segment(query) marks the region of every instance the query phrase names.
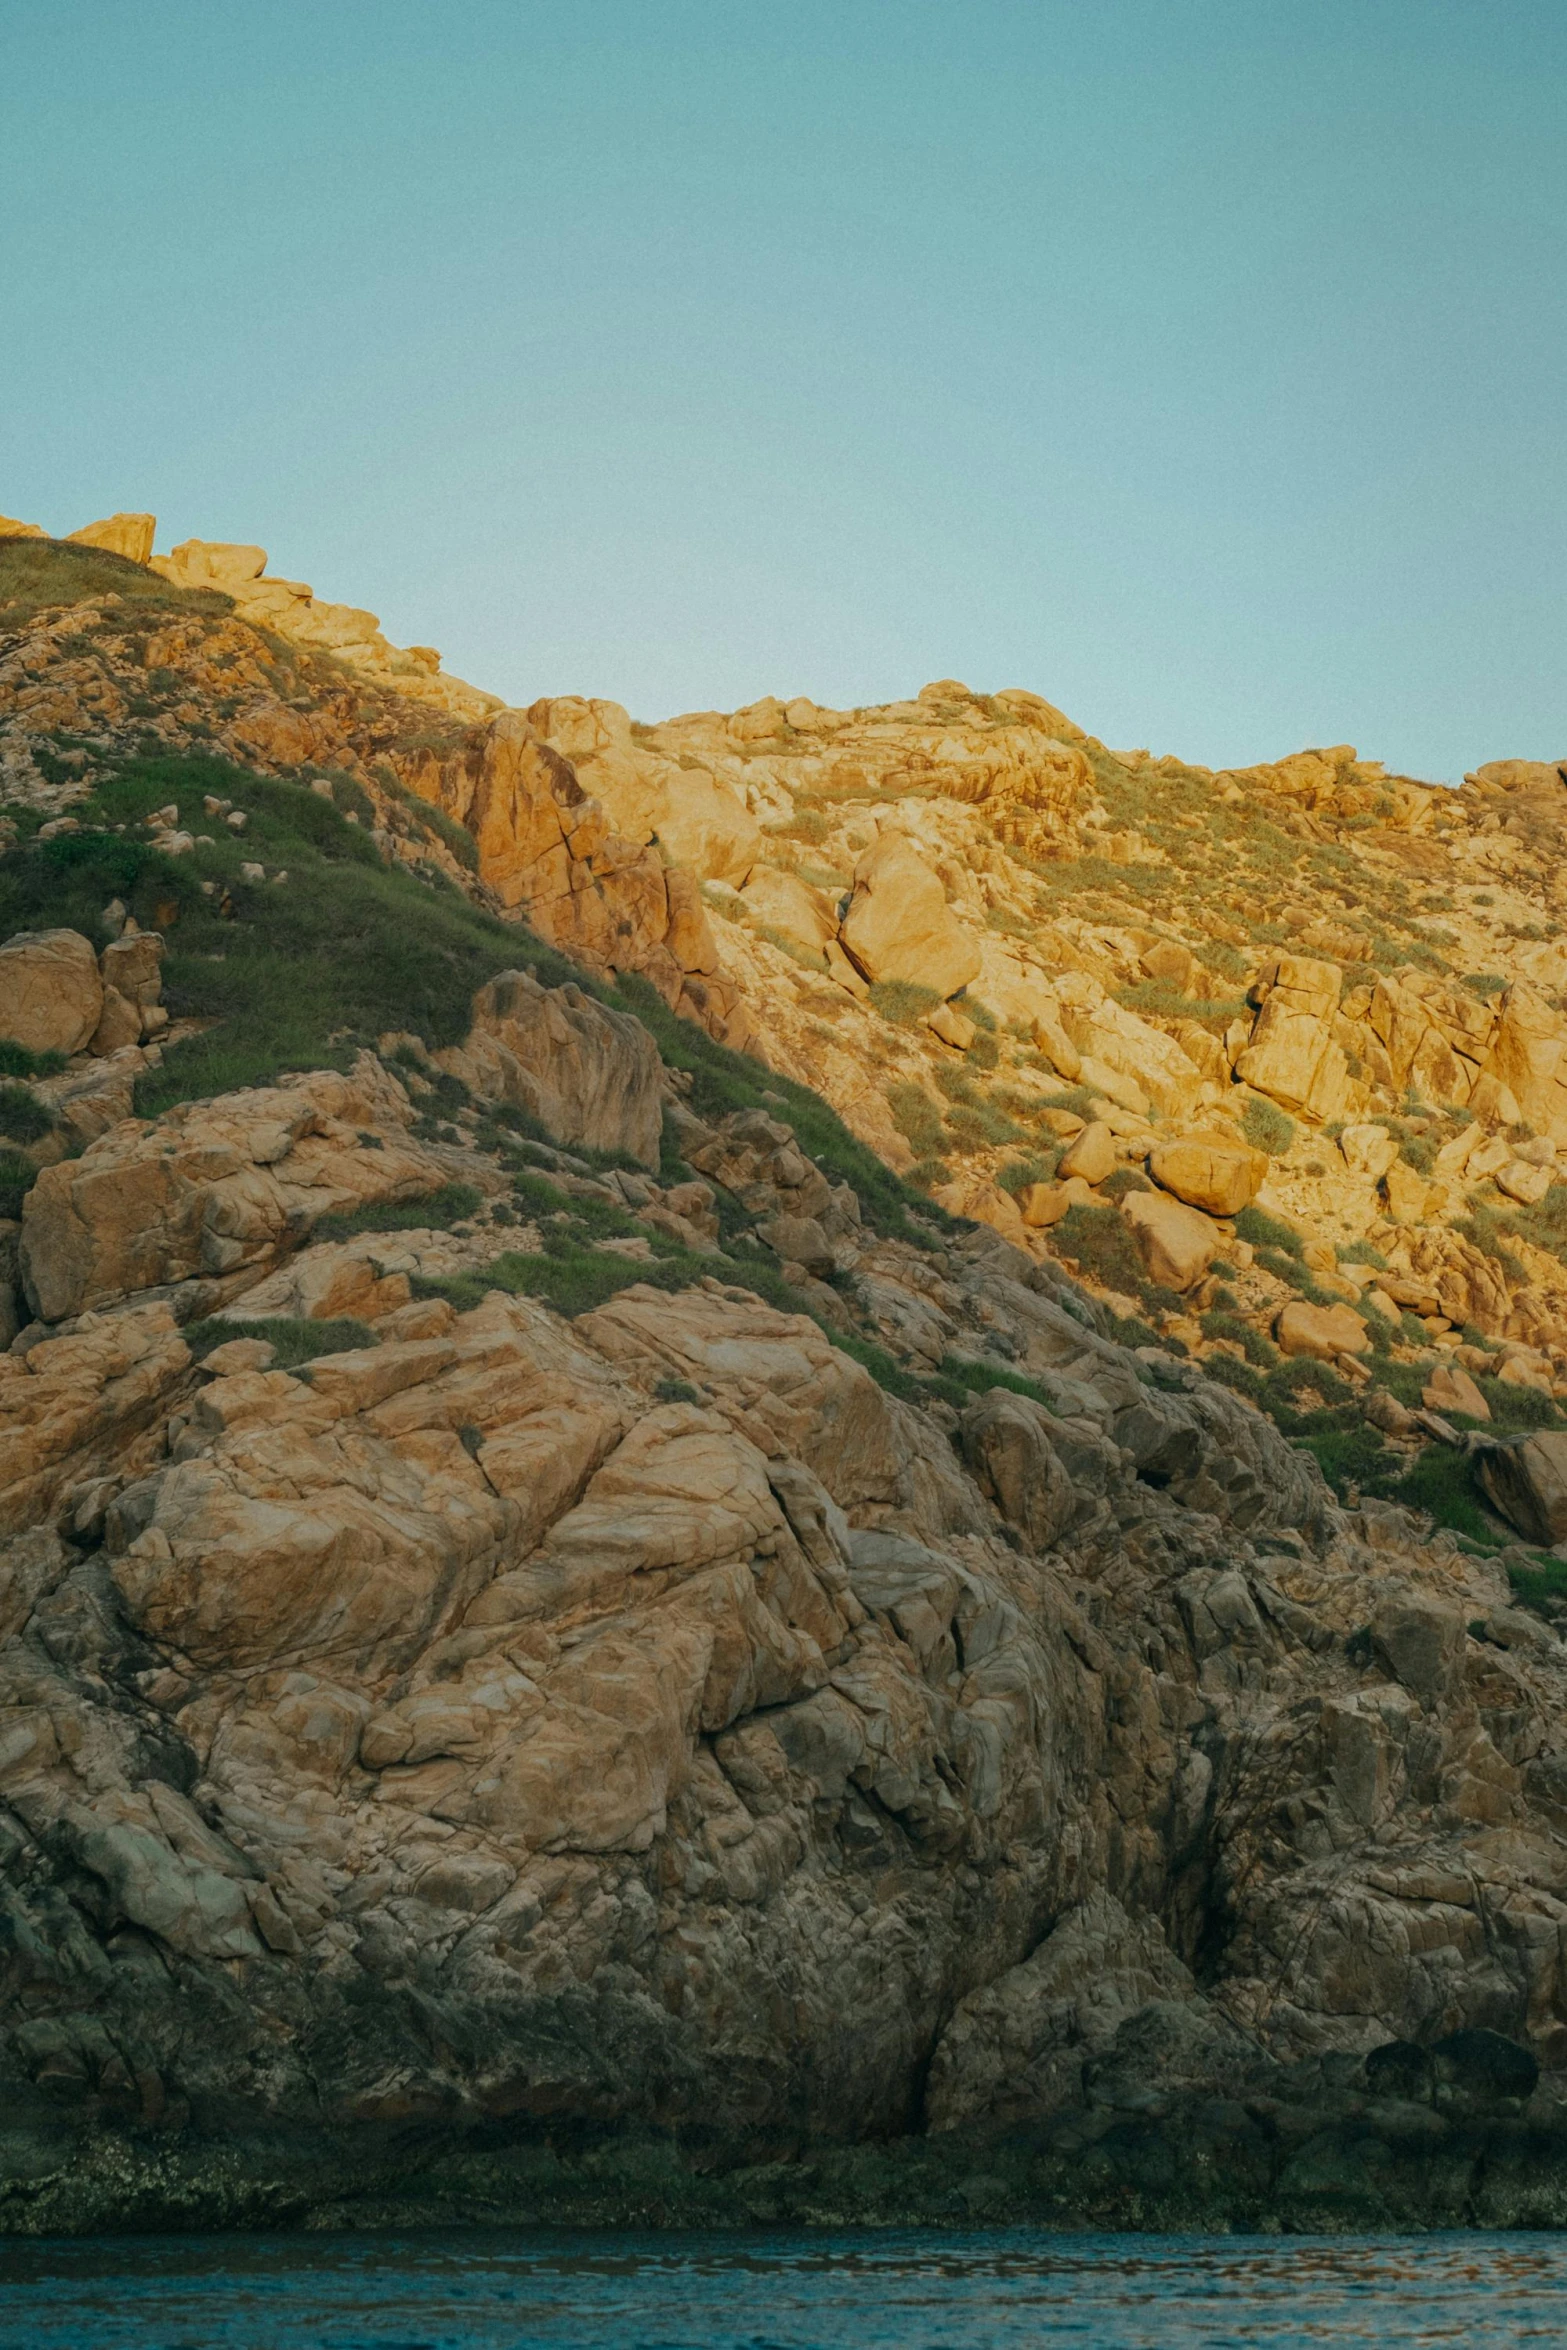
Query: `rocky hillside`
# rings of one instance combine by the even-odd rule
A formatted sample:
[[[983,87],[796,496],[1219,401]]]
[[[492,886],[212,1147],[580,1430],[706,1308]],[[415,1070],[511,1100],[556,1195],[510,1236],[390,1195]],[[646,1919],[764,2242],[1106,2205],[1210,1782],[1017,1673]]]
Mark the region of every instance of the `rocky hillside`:
[[[1559,1986],[1567,1775],[1567,1656],[1553,1627],[1567,1493],[1555,892],[1561,776],[1505,763],[1443,793],[1332,750],[1229,776],[1106,749],[1033,694],[932,685],[915,702],[842,714],[799,701],[642,727],[603,701],[507,709],[233,547],[153,552],[151,518],[119,516],[64,543],[0,524],[0,1637],[0,2224],[18,2228],[484,2212],[558,2217],[1046,2216],[1153,2224],[1560,2220],[1567,2186],[1567,1994]]]

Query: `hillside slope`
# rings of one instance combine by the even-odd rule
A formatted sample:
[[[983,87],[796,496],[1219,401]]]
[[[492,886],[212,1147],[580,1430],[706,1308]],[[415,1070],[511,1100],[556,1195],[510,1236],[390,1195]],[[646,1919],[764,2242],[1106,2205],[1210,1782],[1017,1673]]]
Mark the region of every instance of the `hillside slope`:
[[[1567,2173],[1567,2006],[1559,1960],[1567,1660],[1557,1635],[1560,1325],[1556,771],[1502,769],[1443,795],[1332,751],[1227,778],[1105,749],[1036,697],[941,686],[877,712],[773,704],[639,728],[610,704],[558,699],[510,712],[369,634],[261,597],[259,550],[196,549],[151,567],[151,525],[119,517],[92,545],[0,536],[0,1244],[0,2078],[0,2224],[18,2228],[488,2213],[561,2218],[1059,2217],[1121,2225],[1560,2221]]]

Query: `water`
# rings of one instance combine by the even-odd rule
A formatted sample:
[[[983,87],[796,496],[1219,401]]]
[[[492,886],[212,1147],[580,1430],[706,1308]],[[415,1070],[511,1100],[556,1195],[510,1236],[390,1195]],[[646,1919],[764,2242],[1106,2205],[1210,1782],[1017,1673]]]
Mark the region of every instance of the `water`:
[[[70,2350],[692,2350],[1194,2350],[1245,2350],[1284,2345],[1484,2345],[1486,2350],[1567,2340],[1567,2236],[1463,2233],[1411,2238],[1061,2236],[1025,2231],[973,2234],[535,2235],[495,2232],[65,2240],[0,2244],[0,2346]]]

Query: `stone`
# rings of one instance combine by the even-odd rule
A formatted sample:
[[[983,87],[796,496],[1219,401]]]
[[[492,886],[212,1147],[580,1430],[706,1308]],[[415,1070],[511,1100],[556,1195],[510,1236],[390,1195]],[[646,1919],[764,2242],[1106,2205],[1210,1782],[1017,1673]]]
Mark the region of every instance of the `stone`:
[[[1131,1192],[1121,1201],[1121,1213],[1131,1230],[1151,1279],[1159,1285],[1185,1293],[1201,1280],[1221,1244],[1222,1235],[1209,1217],[1163,1193]]]
[[[1082,1054],[1065,1029],[1057,1011],[1041,1008],[1035,1012],[1031,1033],[1033,1043],[1068,1084],[1075,1084],[1081,1075]]]
[[[1096,1121],[1087,1125],[1077,1137],[1069,1143],[1058,1164],[1058,1176],[1064,1180],[1076,1175],[1092,1186],[1102,1183],[1117,1164],[1115,1137],[1108,1124]]]
[[[1069,1184],[1053,1183],[1035,1183],[1023,1187],[1015,1196],[1017,1205],[1025,1223],[1032,1229],[1049,1228],[1060,1222],[1079,1198],[1086,1201],[1093,1196],[1087,1184],[1080,1184],[1075,1192]]]
[[[1182,994],[1190,993],[1196,969],[1196,958],[1189,947],[1178,941],[1158,940],[1140,954],[1140,967],[1147,977],[1165,982]]]
[[[977,1033],[976,1025],[953,1005],[943,1002],[927,1015],[924,1024],[944,1042],[959,1052],[966,1052],[972,1044]]]
[[[1444,1415],[1455,1413],[1480,1421],[1489,1421],[1492,1417],[1490,1407],[1476,1382],[1467,1370],[1454,1363],[1444,1363],[1437,1366],[1423,1388],[1422,1401],[1427,1408]]]
[[[1304,1356],[1330,1362],[1340,1355],[1354,1356],[1370,1351],[1372,1341],[1362,1317],[1346,1304],[1318,1307],[1299,1299],[1286,1302],[1274,1320],[1274,1337],[1280,1349],[1286,1356]]]
[[[410,1140],[408,1098],[372,1057],[362,1053],[351,1073],[318,1072],[176,1108],[155,1126],[113,1125],[76,1158],[45,1167],[24,1199],[19,1259],[25,1292],[39,1318],[52,1322],[153,1287],[201,1276],[246,1275],[252,1282],[292,1250],[302,1229],[325,1213],[436,1191],[449,1179],[443,1162]]]
[[[1187,1204],[1217,1218],[1234,1216],[1254,1198],[1267,1174],[1267,1156],[1240,1142],[1196,1136],[1157,1146],[1148,1156],[1148,1171],[1156,1183]]]
[[[1538,1431],[1518,1445],[1492,1444],[1477,1458],[1477,1476],[1486,1496],[1514,1528],[1529,1542],[1548,1547],[1567,1538],[1567,1431]]]
[[[139,1008],[111,986],[104,989],[100,1017],[87,1049],[96,1057],[105,1057],[139,1043],[142,1035],[142,1020]]]
[[[868,981],[901,981],[929,988],[940,998],[954,995],[978,975],[982,964],[977,942],[949,911],[939,880],[904,835],[886,831],[861,858],[854,872],[854,894],[840,927],[840,943]]]
[[[659,1164],[662,1116],[661,1065],[649,1032],[635,1018],[599,1003],[572,984],[547,990],[527,971],[501,972],[474,995],[471,1030],[463,1045],[437,1054],[438,1065],[461,1077],[481,1098],[512,1103],[540,1120],[557,1141],[629,1153],[651,1168]]]
[[[742,903],[757,921],[821,956],[837,935],[837,914],[823,893],[807,885],[796,876],[764,864],[754,865],[741,892]]]
[[[1346,1125],[1339,1138],[1339,1149],[1351,1174],[1375,1181],[1386,1175],[1398,1159],[1398,1139],[1381,1125],[1366,1123]]]
[[[80,544],[119,554],[138,564],[146,565],[152,554],[156,528],[155,516],[143,513],[117,513],[111,517],[88,525],[69,534],[69,543]]]
[[[1433,1191],[1429,1179],[1402,1160],[1395,1159],[1388,1167],[1383,1177],[1383,1186],[1389,1217],[1398,1224],[1419,1224],[1425,1217]]]
[[[1493,1179],[1499,1189],[1516,1202],[1526,1205],[1536,1205],[1544,1199],[1554,1180],[1554,1169],[1550,1166],[1530,1164],[1517,1158],[1497,1170]]]
[[[1291,1110],[1324,1120],[1342,1115],[1348,1100],[1347,1063],[1331,1029],[1343,975],[1336,965],[1283,953],[1266,966],[1255,984],[1261,1003],[1250,1040],[1235,1061],[1236,1077]]]
[[[97,957],[89,941],[79,933],[64,929],[16,933],[0,946],[0,1038],[36,1053],[58,1051],[69,1055],[85,1050],[98,1028],[104,1001]]]
[[[1051,1417],[1033,1400],[996,1388],[970,1406],[961,1417],[960,1434],[965,1460],[1008,1522],[1016,1527],[1036,1551],[1048,1551],[1075,1516],[1079,1499],[1070,1475],[1050,1442]]]
[[[964,1177],[936,1188],[932,1195],[948,1214],[985,1224],[1010,1239],[1021,1242],[1025,1233],[1024,1219],[1014,1195],[984,1177]]]

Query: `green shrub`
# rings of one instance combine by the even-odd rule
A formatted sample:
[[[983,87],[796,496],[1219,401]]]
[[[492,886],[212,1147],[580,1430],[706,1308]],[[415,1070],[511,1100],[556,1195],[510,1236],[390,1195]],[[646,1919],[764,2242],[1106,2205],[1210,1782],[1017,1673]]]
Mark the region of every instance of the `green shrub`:
[[[0,1081],[0,1135],[12,1141],[25,1144],[39,1141],[52,1130],[57,1121],[52,1110],[25,1085]]]
[[[1421,1454],[1407,1475],[1389,1489],[1394,1499],[1430,1515],[1440,1525],[1490,1547],[1496,1547],[1497,1537],[1480,1504],[1469,1460],[1463,1455],[1436,1444]]]
[[[897,981],[879,981],[869,987],[869,1000],[875,1010],[893,1025],[911,1028],[919,1025],[943,1000],[938,992],[911,982]]]
[[[1014,1195],[1034,1184],[1052,1182],[1055,1178],[1060,1152],[1032,1153],[1026,1157],[1012,1161],[998,1172],[996,1180],[999,1187]]]
[[[18,1044],[0,1038],[0,1078],[30,1080],[46,1078],[60,1073],[66,1068],[66,1056],[60,1051],[33,1052]]]
[[[888,1087],[887,1101],[895,1125],[919,1157],[928,1157],[939,1153],[945,1138],[941,1114],[923,1087],[916,1082],[905,1080]]]
[[[325,1215],[311,1229],[315,1241],[341,1241],[359,1234],[417,1229],[445,1229],[474,1215],[484,1196],[473,1186],[452,1182],[429,1193],[398,1201],[387,1200],[367,1204],[355,1210]]]
[[[1255,1247],[1272,1249],[1298,1260],[1303,1259],[1304,1241],[1293,1227],[1252,1204],[1240,1210],[1235,1219],[1236,1236]]]
[[[1247,1101],[1241,1122],[1243,1136],[1253,1147],[1275,1157],[1286,1155],[1294,1142],[1296,1131],[1295,1122],[1278,1106],[1262,1097],[1254,1096]]]
[[[993,1071],[999,1065],[1000,1051],[996,1036],[981,1029],[977,1031],[968,1048],[968,1059],[977,1066],[988,1071]]]
[[[1150,1282],[1124,1219],[1112,1208],[1075,1204],[1054,1228],[1053,1241],[1058,1253],[1070,1259],[1104,1286],[1138,1297],[1151,1312],[1179,1311],[1182,1302],[1177,1295]]]
[[[218,1315],[187,1325],[182,1334],[197,1363],[232,1339],[256,1339],[272,1345],[274,1352],[271,1369],[290,1370],[324,1355],[367,1348],[380,1343],[375,1330],[352,1318],[322,1320],[294,1317],[275,1317],[248,1321],[230,1320]]]

